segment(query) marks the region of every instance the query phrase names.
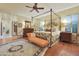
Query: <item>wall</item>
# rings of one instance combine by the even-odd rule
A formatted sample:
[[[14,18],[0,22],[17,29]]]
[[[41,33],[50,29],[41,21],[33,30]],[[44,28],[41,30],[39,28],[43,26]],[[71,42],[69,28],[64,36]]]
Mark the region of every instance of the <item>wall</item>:
[[[38,17],[33,19],[35,21],[33,21],[35,26],[34,27],[34,28],[38,28],[39,31],[39,27],[41,23],[42,25],[42,21],[46,22],[44,24],[44,29],[46,30],[50,30],[51,28],[51,22],[50,15],[43,16],[41,15],[39,16]],[[55,28],[59,29],[59,23],[60,25],[59,20],[59,18],[55,15],[51,17],[53,18],[52,24],[53,22],[52,27]],[[48,12],[48,14],[49,14],[49,13]],[[41,17],[40,18],[40,16],[41,16]],[[38,18],[38,19],[37,20],[37,18]]]
[[[12,27],[12,22],[15,22],[13,21],[20,23],[22,23],[23,26],[22,27],[18,27],[18,35],[22,34],[22,32],[24,25],[24,21],[27,19],[24,17],[20,16],[7,13],[1,13],[0,11],[0,26],[1,24],[1,19],[2,21],[2,26],[4,27],[3,30],[3,34],[7,34],[6,33],[9,29],[9,35],[11,35],[15,32],[13,32],[13,27],[12,29],[13,25]],[[1,25],[0,27],[0,34],[1,32]]]
[[[79,6],[76,7],[72,8],[71,8],[57,13],[59,15],[62,17],[69,15],[78,14],[79,14]],[[79,32],[79,18],[78,20],[78,34]]]
[[[77,14],[79,13],[79,6],[75,6],[77,7],[73,7],[68,9],[62,10],[64,11],[56,12],[56,13],[58,16],[63,17],[68,15]],[[45,19],[45,23],[49,23],[50,21],[50,16],[49,15],[43,16],[42,16],[37,19]],[[53,20],[54,21],[59,22],[56,24],[60,25],[60,21],[59,23],[60,19],[58,21],[58,17],[55,15],[52,16]],[[36,26],[38,22],[39,25],[39,20],[37,20],[35,24]],[[49,28],[50,25],[50,23],[48,27],[47,25],[46,28]],[[78,26],[78,34],[79,32],[79,25]],[[79,24],[79,22],[77,23]],[[35,19],[34,18],[34,20],[35,20]]]
[[[78,6],[76,7],[75,7],[68,9],[65,10],[57,13],[58,15],[62,16],[71,15],[77,13],[79,13],[79,6]]]

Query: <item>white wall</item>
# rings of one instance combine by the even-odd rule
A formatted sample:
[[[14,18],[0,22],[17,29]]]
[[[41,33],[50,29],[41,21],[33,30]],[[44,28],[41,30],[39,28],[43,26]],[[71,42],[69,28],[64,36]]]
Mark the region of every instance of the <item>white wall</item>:
[[[6,28],[3,30],[3,34],[6,34],[6,31],[9,30],[9,35],[12,35],[13,32],[12,29],[13,31],[12,26],[12,21],[17,21],[18,23],[22,23],[23,25],[21,28],[18,28],[18,35],[20,35],[20,32],[22,35],[21,31],[22,32],[24,25],[24,20],[25,22],[26,18],[19,16],[6,13],[0,13],[0,34],[1,32],[1,19],[2,21],[3,28],[4,27]]]

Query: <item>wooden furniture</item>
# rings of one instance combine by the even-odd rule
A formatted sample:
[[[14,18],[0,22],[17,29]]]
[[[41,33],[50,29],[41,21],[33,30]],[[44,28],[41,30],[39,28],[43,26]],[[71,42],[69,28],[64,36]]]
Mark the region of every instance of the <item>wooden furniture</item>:
[[[65,32],[61,32],[60,35],[60,41],[68,42],[72,42],[72,33]]]
[[[31,33],[35,30],[32,28],[31,27],[31,21],[25,21],[25,28],[23,30],[23,37],[27,37],[27,33]]]
[[[76,39],[77,37],[77,43],[79,43],[79,34],[77,33]]]
[[[27,37],[27,33],[31,33],[35,30],[32,28],[24,28],[23,31],[23,37]]]
[[[77,33],[72,33],[72,43],[77,43],[78,42],[77,39]]]
[[[49,44],[48,40],[45,40],[40,38],[34,37],[36,36],[32,33],[28,33],[27,36],[28,36],[28,40],[33,43],[41,47],[45,47]]]

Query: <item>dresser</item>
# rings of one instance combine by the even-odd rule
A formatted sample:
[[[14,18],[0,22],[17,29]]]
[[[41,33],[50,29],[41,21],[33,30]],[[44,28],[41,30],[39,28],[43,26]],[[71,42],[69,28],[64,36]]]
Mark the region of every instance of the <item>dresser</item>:
[[[24,28],[23,31],[23,37],[27,37],[27,33],[31,33],[35,30],[32,28]]]
[[[72,33],[65,32],[61,32],[60,35],[60,41],[69,42],[69,43],[72,42]]]

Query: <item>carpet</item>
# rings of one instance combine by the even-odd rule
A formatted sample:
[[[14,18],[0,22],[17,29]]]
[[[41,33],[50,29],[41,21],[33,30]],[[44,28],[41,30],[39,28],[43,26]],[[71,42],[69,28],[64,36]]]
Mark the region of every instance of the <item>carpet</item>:
[[[38,55],[39,53],[37,52],[41,52],[41,48],[31,43],[26,40],[22,39],[21,39],[19,40],[18,40],[14,42],[10,43],[0,46],[0,56],[29,56]],[[18,46],[16,45],[22,45],[23,47],[17,51],[13,52],[10,52],[9,49],[14,46]]]

